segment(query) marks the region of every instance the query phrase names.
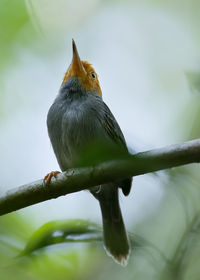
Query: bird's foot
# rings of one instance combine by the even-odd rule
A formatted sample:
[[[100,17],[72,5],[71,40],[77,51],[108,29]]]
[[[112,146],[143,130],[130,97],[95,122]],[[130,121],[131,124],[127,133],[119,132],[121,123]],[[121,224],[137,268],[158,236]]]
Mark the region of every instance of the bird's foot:
[[[49,173],[44,177],[43,182],[46,186],[47,185],[51,182],[51,180],[53,177],[56,178],[56,176],[61,172],[57,171],[53,171]]]

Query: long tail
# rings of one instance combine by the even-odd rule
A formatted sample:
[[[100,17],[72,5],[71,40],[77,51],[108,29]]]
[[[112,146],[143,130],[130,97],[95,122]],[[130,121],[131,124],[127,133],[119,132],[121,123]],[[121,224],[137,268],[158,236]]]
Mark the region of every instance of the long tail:
[[[103,228],[104,234],[104,243],[107,254],[112,256],[115,261],[123,266],[127,266],[130,253],[130,247],[128,238],[126,230],[124,224],[120,208],[118,196],[118,188],[111,186],[105,186],[107,187],[102,186],[102,188],[98,197],[102,213]]]

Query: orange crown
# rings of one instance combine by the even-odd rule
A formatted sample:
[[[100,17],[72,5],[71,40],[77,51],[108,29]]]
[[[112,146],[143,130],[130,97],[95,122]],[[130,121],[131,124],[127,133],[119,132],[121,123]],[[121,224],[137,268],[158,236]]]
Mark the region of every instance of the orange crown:
[[[73,55],[72,61],[65,75],[63,80],[62,85],[71,77],[77,77],[81,80],[83,88],[87,90],[88,91],[97,91],[100,96],[102,95],[101,89],[100,86],[98,79],[98,77],[94,69],[91,65],[91,64],[85,61],[81,61],[77,50],[75,42],[72,39]]]

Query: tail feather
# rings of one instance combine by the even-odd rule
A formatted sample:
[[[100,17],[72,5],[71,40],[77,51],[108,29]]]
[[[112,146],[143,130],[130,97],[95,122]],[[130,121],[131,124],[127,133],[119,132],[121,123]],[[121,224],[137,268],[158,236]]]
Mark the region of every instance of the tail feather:
[[[105,187],[101,192],[105,193],[98,198],[100,205],[102,213],[103,226],[104,236],[104,246],[106,251],[108,255],[112,256],[115,261],[123,266],[127,266],[130,253],[130,247],[128,238],[124,224],[119,204],[118,195],[118,188],[113,188]]]

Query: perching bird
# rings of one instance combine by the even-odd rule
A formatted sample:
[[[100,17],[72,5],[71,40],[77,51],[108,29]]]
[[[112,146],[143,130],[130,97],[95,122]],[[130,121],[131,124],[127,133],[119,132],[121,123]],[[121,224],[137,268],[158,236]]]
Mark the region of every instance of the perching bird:
[[[60,167],[62,171],[84,164],[94,164],[101,160],[110,159],[123,153],[128,154],[128,152],[124,137],[119,126],[112,113],[102,99],[102,95],[97,75],[91,64],[85,61],[81,61],[74,40],[73,43],[73,59],[65,75],[58,95],[49,110],[47,120],[48,133],[57,159]],[[128,259],[130,254],[130,246],[123,220],[119,204],[118,193],[118,187],[122,188],[124,195],[128,195],[130,191],[132,179],[128,178],[121,181],[103,185],[90,189],[91,192],[99,202],[102,213],[104,242],[106,252],[113,257],[115,261],[124,266],[128,263]],[[52,176],[56,176],[57,172],[51,172],[45,177],[46,181],[50,182]],[[89,159],[89,162],[84,159]]]

